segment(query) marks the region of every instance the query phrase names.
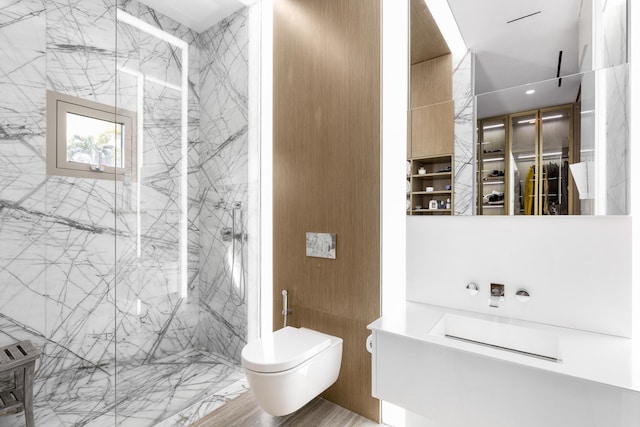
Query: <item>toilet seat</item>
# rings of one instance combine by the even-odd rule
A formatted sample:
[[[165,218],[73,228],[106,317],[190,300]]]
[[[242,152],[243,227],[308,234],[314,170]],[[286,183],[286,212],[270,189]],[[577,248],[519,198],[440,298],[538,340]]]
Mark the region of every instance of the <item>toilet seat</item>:
[[[324,334],[304,328],[285,327],[248,344],[242,351],[242,359],[244,367],[256,372],[269,373],[279,372],[291,369],[316,355],[320,353],[331,345],[331,338]]]

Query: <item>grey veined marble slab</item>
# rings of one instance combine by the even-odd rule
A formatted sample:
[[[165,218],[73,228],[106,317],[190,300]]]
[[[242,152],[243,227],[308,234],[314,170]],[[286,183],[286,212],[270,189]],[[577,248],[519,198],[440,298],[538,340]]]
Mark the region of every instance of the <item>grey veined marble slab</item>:
[[[95,369],[69,369],[36,381],[34,413],[36,425],[40,427],[79,426],[152,426],[160,423],[164,426],[179,426],[185,420],[194,421],[210,412],[247,388],[245,378],[241,368],[223,357],[201,350],[189,350],[139,366],[121,364],[117,367],[105,365]],[[23,414],[0,417],[0,427],[23,427]]]

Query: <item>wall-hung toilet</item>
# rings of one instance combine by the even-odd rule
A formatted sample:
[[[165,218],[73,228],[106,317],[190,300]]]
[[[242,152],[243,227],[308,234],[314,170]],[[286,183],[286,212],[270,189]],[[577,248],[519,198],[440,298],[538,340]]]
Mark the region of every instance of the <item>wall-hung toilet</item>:
[[[343,343],[343,339],[304,328],[286,327],[249,343],[242,350],[242,361],[250,388],[257,402],[264,411],[275,416],[287,415],[299,409],[334,383],[338,377],[340,369]]]

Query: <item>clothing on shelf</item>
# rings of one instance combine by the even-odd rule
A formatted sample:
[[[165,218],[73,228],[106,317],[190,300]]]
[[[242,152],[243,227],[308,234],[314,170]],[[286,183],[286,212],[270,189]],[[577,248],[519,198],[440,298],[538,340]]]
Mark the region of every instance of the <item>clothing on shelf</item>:
[[[534,182],[535,172],[535,167],[531,166],[527,174],[523,196],[523,204],[524,210],[523,215],[533,215],[534,202],[535,180]]]
[[[564,161],[561,168],[557,163],[549,163],[542,166],[542,193],[539,199],[541,206],[542,215],[568,215],[568,161]],[[535,215],[534,208],[535,205],[534,200],[537,193],[536,180],[536,173],[535,166],[531,166],[527,175],[523,197],[524,215]]]
[[[569,163],[566,159],[563,163],[561,173],[561,183],[563,183],[560,190],[560,193],[563,201],[562,208],[558,214],[565,215],[569,215]]]
[[[490,193],[483,196],[483,204],[488,205],[503,205],[504,203],[504,192],[499,192],[494,190]]]

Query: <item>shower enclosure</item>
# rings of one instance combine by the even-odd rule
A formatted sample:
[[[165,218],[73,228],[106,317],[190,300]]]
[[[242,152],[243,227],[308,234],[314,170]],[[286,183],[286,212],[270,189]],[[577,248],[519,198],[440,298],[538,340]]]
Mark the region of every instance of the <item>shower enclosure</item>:
[[[250,268],[258,234],[246,219],[257,216],[256,182],[249,182],[248,165],[259,143],[250,139],[249,70],[259,67],[249,55],[253,34],[249,19],[257,6],[245,7],[198,33],[136,0],[2,0],[0,10],[0,146],[0,346],[26,338],[43,351],[33,384],[36,426],[117,426],[185,425],[246,388],[240,365],[240,351],[247,340],[248,316],[248,299],[255,294],[257,273]],[[102,106],[113,116],[63,110],[60,102],[47,102],[47,95],[67,97],[72,108],[87,100],[89,112]],[[22,426],[23,414],[0,417],[0,426]],[[82,172],[52,172],[48,166],[57,162]],[[126,111],[131,121],[118,119]],[[89,120],[84,126],[71,119]]]

